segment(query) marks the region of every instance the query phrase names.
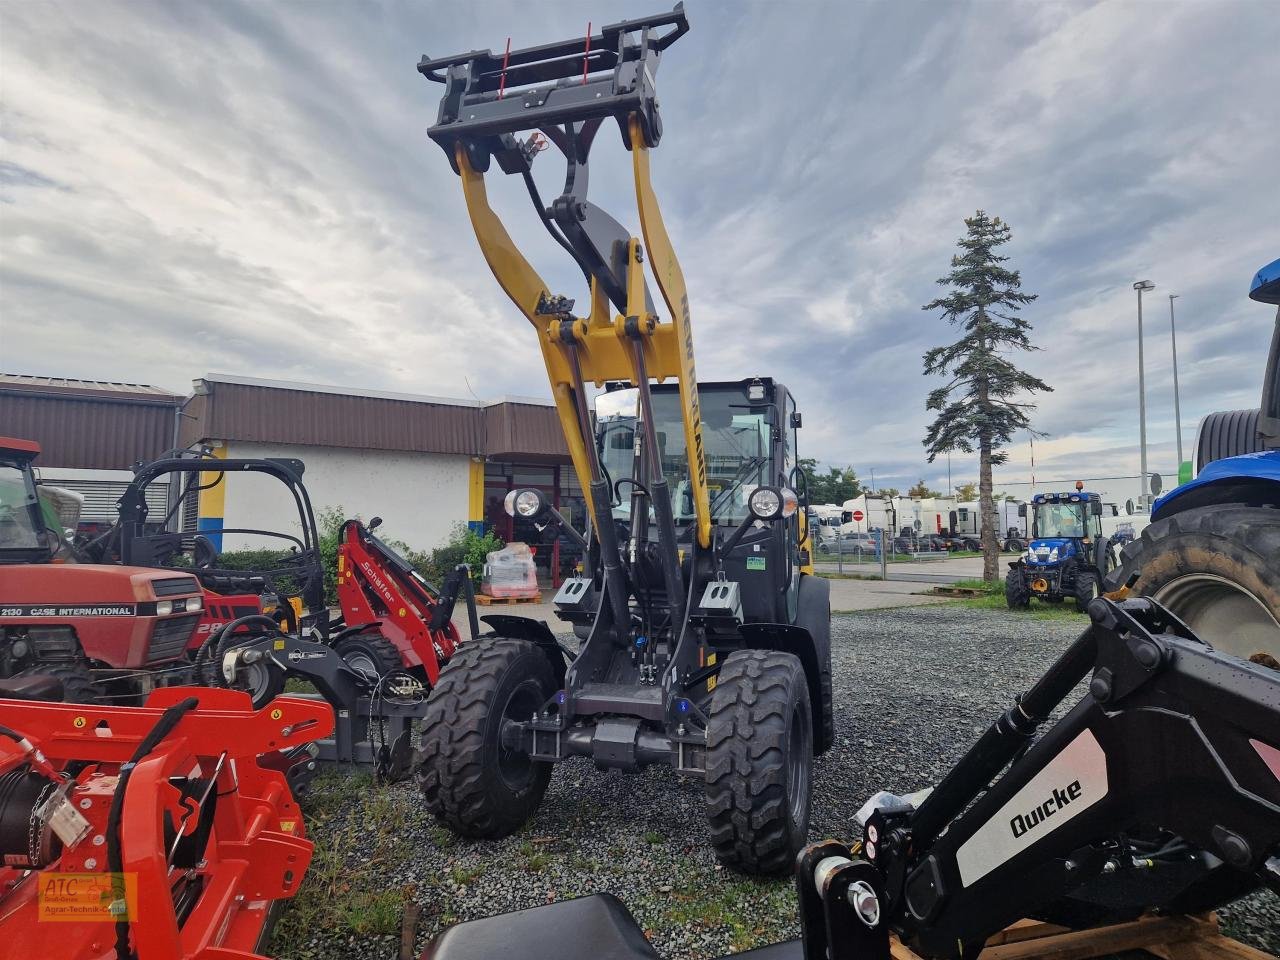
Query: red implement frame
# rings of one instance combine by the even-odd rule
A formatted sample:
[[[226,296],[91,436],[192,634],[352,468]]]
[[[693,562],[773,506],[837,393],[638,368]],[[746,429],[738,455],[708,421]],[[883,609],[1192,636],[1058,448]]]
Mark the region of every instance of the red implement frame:
[[[398,650],[405,669],[422,668],[428,684],[434,686],[441,667],[452,655],[461,637],[449,617],[436,617],[442,601],[440,596],[400,557],[373,537],[358,521],[348,520],[342,528],[337,554],[337,592],[343,619],[348,626],[375,626]],[[433,629],[433,621],[444,621]]]
[[[166,688],[154,693],[143,708],[0,700],[0,722],[24,734],[60,770],[77,760],[86,764],[75,776],[70,798],[91,824],[90,833],[46,869],[28,872],[0,866],[0,942],[36,947],[40,955],[69,960],[115,960],[113,922],[41,920],[39,899],[41,884],[61,873],[107,873],[103,832],[121,764],[128,760],[168,706],[192,696],[200,702],[134,769],[127,787],[120,830],[123,870],[137,876],[137,909],[129,928],[136,960],[255,960],[275,902],[295,895],[311,859],[312,845],[305,837],[301,817],[282,772],[259,764],[259,756],[304,745],[333,731],[333,713],[325,703],[283,696],[255,713],[244,693],[202,688]],[[181,824],[184,836],[195,832],[200,818],[190,816],[174,781],[215,777],[212,825],[199,864],[187,871],[169,867],[169,848],[175,835],[165,825]],[[26,757],[14,742],[0,739],[0,775],[21,766]],[[179,885],[198,886],[199,896],[181,919],[173,902]]]

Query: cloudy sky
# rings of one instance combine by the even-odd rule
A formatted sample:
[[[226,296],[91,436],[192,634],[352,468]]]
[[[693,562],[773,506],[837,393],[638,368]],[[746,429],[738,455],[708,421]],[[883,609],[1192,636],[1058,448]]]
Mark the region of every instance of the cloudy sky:
[[[1042,350],[1025,363],[1055,387],[1036,413],[1038,477],[1137,472],[1135,279],[1157,283],[1147,302],[1147,380],[1153,468],[1174,468],[1167,293],[1177,293],[1184,432],[1188,447],[1200,414],[1256,403],[1273,314],[1245,297],[1252,272],[1280,254],[1280,181],[1276,180],[1280,29],[1273,3],[687,3],[692,32],[667,52],[659,76],[666,136],[654,157],[654,178],[689,284],[700,374],[706,379],[771,374],[793,386],[807,418],[801,452],[904,487],[919,476],[945,483],[946,464],[925,464],[922,351],[948,340],[951,328],[919,306],[934,297],[966,215],[981,207],[1013,225],[1010,253],[1036,303],[1026,310]],[[206,371],[455,396],[547,395],[530,330],[494,284],[467,225],[459,186],[440,150],[425,137],[442,89],[415,73],[418,56],[543,43],[663,7],[663,2],[194,3],[6,2],[0,7],[0,368],[7,372],[147,382],[181,391]],[[551,285],[581,299],[581,276],[533,222],[518,179],[491,175],[491,192]],[[637,230],[625,151],[607,135],[593,154],[592,198]],[[1027,477],[1027,445],[1019,442],[997,481]],[[538,177],[550,193],[559,175],[547,153]],[[954,459],[956,481],[976,473],[969,458]]]

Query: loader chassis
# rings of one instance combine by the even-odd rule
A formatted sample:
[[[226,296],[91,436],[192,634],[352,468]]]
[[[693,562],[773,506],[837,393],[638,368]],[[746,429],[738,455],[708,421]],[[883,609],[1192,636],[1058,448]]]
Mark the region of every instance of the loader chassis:
[[[507,509],[576,541],[585,554],[583,575],[566,581],[554,600],[557,612],[583,641],[577,651],[562,648],[544,625],[513,617],[487,618],[496,631],[453,659],[431,694],[418,773],[429,808],[464,835],[497,836],[515,829],[533,812],[546,786],[550,762],[582,754],[603,768],[633,770],[658,762],[706,782],[712,838],[721,860],[752,873],[785,869],[807,830],[809,764],[830,742],[829,601],[825,583],[812,576],[808,535],[796,493],[795,434],[801,420],[786,388],[766,377],[704,385],[696,380],[689,295],[650,180],[649,153],[663,135],[654,84],[661,54],[689,28],[681,5],[671,13],[614,24],[588,37],[495,55],[485,50],[420,62],[419,72],[445,86],[436,123],[429,131],[457,173],[479,245],[498,282],[536,331],[573,465],[587,495],[590,531],[575,532],[537,490],[515,490]],[[521,175],[546,231],[574,258],[590,288],[586,315],[575,314],[573,300],[553,293],[518,249],[488,202],[484,176],[494,159],[506,174]],[[607,120],[615,120],[631,162],[643,242],[587,198],[589,156]],[[530,170],[537,153],[554,145],[566,164],[563,192],[545,206]],[[647,263],[669,318],[660,319],[646,280]],[[588,385],[608,388],[591,415]],[[757,703],[755,727],[738,712]]]

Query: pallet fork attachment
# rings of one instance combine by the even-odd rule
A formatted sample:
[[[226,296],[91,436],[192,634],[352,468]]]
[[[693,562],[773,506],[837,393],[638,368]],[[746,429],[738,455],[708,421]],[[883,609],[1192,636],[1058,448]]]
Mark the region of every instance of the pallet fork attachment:
[[[687,294],[684,278],[663,222],[650,177],[648,150],[660,142],[661,128],[654,79],[662,52],[689,29],[682,3],[670,13],[613,24],[582,42],[559,42],[513,51],[503,59],[486,50],[435,60],[424,57],[418,69],[426,78],[446,84],[436,124],[429,131],[461,177],[469,215],[485,257],[500,285],[537,331],[571,458],[588,497],[588,508],[598,530],[602,527],[602,481],[589,419],[585,382],[632,381],[645,393],[649,378],[679,381],[687,448],[696,459],[692,494],[697,518],[697,541],[704,549],[710,546],[711,525]],[[488,201],[484,178],[494,156],[505,173],[523,175],[542,223],[583,268],[590,286],[590,312],[585,318],[572,315],[574,301],[554,295],[518,249]],[[671,319],[664,323],[656,315],[643,273],[644,249],[617,221],[587,199],[589,154],[602,121],[615,118],[632,159],[637,202],[648,258]],[[548,208],[543,206],[529,168],[545,141],[558,147],[566,163],[565,191]],[[532,133],[522,144],[514,135]]]

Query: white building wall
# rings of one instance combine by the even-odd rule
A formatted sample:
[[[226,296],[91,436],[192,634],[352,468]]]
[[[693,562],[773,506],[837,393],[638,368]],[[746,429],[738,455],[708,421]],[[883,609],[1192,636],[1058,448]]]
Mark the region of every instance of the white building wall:
[[[277,457],[301,459],[305,463],[304,482],[317,515],[327,508],[340,508],[347,517],[357,516],[367,521],[375,515],[384,519],[381,535],[403,541],[416,550],[430,550],[445,543],[459,524],[465,525],[468,518],[468,491],[470,456],[401,452],[230,441],[226,453],[228,459]],[[224,519],[226,528],[262,528],[292,532],[296,510],[285,487],[271,477],[242,475],[228,476]],[[222,549],[267,545],[263,540],[227,535]]]

